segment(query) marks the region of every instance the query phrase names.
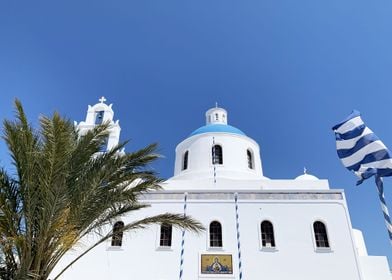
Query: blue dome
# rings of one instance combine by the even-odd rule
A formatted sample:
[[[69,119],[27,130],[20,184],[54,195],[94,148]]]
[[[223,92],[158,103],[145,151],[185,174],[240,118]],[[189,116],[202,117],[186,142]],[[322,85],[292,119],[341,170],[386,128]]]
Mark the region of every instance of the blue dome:
[[[232,126],[224,124],[210,124],[201,127],[192,132],[190,136],[193,136],[199,134],[214,132],[231,133],[233,134],[246,135],[245,133],[238,129]]]

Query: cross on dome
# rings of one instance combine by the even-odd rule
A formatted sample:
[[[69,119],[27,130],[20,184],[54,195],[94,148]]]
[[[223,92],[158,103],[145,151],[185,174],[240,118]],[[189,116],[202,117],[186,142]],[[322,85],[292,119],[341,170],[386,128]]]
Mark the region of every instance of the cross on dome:
[[[103,96],[99,99],[100,103],[103,103],[108,100]]]

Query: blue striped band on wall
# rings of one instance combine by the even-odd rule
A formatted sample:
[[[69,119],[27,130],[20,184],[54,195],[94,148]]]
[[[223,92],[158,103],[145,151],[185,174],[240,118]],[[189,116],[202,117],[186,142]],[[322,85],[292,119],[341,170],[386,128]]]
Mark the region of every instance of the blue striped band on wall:
[[[184,254],[185,236],[185,231],[183,228],[182,233],[181,249],[180,264],[180,269],[179,276],[179,280],[182,280],[183,278],[183,270],[184,258]],[[184,200],[183,213],[184,217],[186,216],[187,202],[187,197],[188,193],[186,191],[184,194]]]
[[[238,257],[239,275],[239,280],[242,280],[242,267],[241,252],[240,235],[239,224],[239,220],[238,201],[238,193],[235,193],[234,198],[235,196],[235,201],[236,219],[236,227],[237,239]]]
[[[216,182],[216,170],[215,155],[216,157],[215,152],[215,139],[213,136],[213,142],[212,155],[213,171],[214,185]]]

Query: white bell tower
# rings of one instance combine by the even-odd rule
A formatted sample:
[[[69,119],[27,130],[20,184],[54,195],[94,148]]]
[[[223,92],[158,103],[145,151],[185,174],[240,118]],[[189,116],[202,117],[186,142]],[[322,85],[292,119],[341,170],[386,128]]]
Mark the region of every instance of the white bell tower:
[[[119,124],[119,120],[115,121],[113,120],[114,114],[112,107],[113,104],[108,105],[105,103],[106,99],[104,96],[99,99],[99,103],[95,104],[94,106],[88,105],[87,115],[85,121],[81,121],[79,124],[75,121],[75,125],[78,129],[80,134],[83,135],[89,130],[93,128],[97,125],[107,122],[110,124],[109,129],[109,133],[106,147],[103,152],[111,149],[116,146],[119,142],[120,134],[121,129]]]

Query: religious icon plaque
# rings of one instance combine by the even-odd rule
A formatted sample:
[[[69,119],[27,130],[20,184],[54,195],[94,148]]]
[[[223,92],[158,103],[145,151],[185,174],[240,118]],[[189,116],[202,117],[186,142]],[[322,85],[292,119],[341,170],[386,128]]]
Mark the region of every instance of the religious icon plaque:
[[[201,274],[233,274],[232,258],[232,254],[201,254]]]

